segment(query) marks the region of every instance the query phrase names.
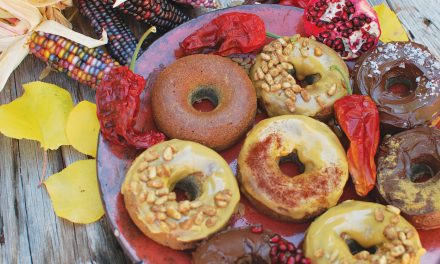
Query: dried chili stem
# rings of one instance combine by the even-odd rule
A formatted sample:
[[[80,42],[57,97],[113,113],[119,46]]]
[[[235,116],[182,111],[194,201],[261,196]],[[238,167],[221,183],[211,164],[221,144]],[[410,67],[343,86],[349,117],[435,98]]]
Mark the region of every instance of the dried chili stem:
[[[130,70],[134,72],[135,65],[137,57],[140,51],[141,47],[143,43],[146,39],[151,33],[156,33],[157,31],[156,27],[154,26],[152,26],[145,32],[139,41],[133,54],[130,65]]]
[[[282,37],[280,36],[270,32],[266,32],[266,35],[267,37],[277,39]]]

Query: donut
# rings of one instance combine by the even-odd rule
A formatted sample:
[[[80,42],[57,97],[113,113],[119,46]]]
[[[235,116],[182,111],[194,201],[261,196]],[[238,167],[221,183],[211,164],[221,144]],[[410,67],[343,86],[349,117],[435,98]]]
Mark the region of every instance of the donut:
[[[316,216],[336,204],[348,179],[348,166],[345,152],[335,134],[323,123],[307,116],[293,115],[284,115],[263,120],[254,127],[249,133],[239,154],[238,161],[238,177],[242,191],[249,199],[254,206],[262,212],[277,219],[289,221],[303,221]],[[292,177],[287,176],[281,171],[279,164],[282,160],[290,157],[295,154],[304,167],[304,172],[299,175]]]
[[[274,233],[269,230],[265,229],[261,226],[250,226],[252,227],[234,228],[218,233],[198,247],[193,253],[192,264],[220,264],[229,263],[252,264],[281,263],[296,263],[311,264],[310,260],[304,257],[302,250],[284,239],[279,235]]]
[[[237,142],[253,125],[257,107],[255,90],[246,72],[232,60],[215,55],[206,55],[201,54],[184,57],[179,59],[163,70],[159,75],[152,89],[152,111],[154,120],[159,129],[169,137],[197,142],[219,151],[228,148]],[[216,107],[211,112],[202,112],[195,109],[193,103],[203,99],[209,99]]]
[[[297,35],[291,38],[285,37],[270,42],[257,57],[256,62],[251,69],[250,74],[257,92],[257,97],[260,103],[270,117],[289,114],[296,114],[325,119],[331,116],[334,102],[347,94],[347,89],[349,74],[347,66],[337,53],[327,46],[317,41]]]
[[[416,228],[425,229],[440,228],[440,130],[436,128],[415,128],[397,134],[386,139],[380,146],[378,154],[378,168],[376,188],[382,200],[389,204],[398,207],[402,212],[412,223]],[[426,180],[422,182],[418,181]]]
[[[315,220],[310,226],[306,232],[304,247],[305,256],[311,259],[312,263],[317,264],[337,263],[346,264],[352,263],[365,264],[369,263],[412,264],[416,264],[420,263],[420,258],[426,251],[422,246],[417,231],[412,225],[399,215],[399,209],[391,205],[386,206],[376,203],[348,200],[330,209]]]
[[[160,244],[179,250],[194,248],[199,241],[218,231],[224,227],[237,207],[240,195],[236,179],[228,165],[218,153],[204,146],[193,142],[174,139],[157,144],[148,149],[135,159],[127,173],[121,190],[128,213],[136,225],[146,236]],[[186,200],[176,201],[176,195],[175,188],[186,191],[189,195]]]
[[[377,105],[380,115],[380,119],[383,129],[389,133],[393,133],[423,125],[430,124],[432,120],[440,115],[440,61],[433,55],[429,51],[425,46],[411,42],[392,42],[383,44],[361,56],[356,63],[352,76],[353,87],[355,92],[371,96]]]

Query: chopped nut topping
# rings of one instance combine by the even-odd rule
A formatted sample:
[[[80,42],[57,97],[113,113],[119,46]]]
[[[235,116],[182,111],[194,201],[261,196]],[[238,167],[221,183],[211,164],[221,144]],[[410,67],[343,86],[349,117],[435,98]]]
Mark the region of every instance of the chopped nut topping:
[[[319,57],[322,56],[323,53],[321,48],[317,47],[314,49],[314,52],[315,56]]]
[[[282,84],[282,88],[286,89],[292,87],[292,84],[288,82],[283,82]]]
[[[157,168],[154,166],[152,166],[148,168],[148,178],[150,179],[154,179],[157,175]]]
[[[141,203],[145,201],[146,201],[147,195],[147,193],[146,192],[142,192],[139,196],[139,202]]]
[[[146,200],[148,204],[153,204],[156,199],[156,196],[153,191],[149,191],[147,195],[147,196]]]
[[[209,228],[213,227],[217,223],[219,218],[216,216],[212,216],[214,217],[209,217],[206,221],[205,225]]]
[[[203,213],[204,213],[209,216],[213,216],[217,214],[217,209],[215,207],[211,206],[205,206],[203,209]]]
[[[155,200],[154,204],[157,205],[161,205],[167,202],[168,201],[168,197],[166,196],[162,196],[164,197],[161,197]]]
[[[261,84],[262,89],[267,92],[270,92],[270,86],[265,82]]]
[[[148,222],[146,223],[153,224],[156,218],[155,214],[151,212],[147,212],[145,216],[145,220]]]
[[[395,224],[399,223],[400,219],[400,215],[394,215],[394,216],[390,218],[390,222],[393,224]]]
[[[282,38],[278,38],[277,40],[281,43],[282,46],[287,46],[287,42]]]
[[[267,54],[265,53],[261,53],[260,55],[263,60],[268,61],[272,58]]]
[[[169,217],[174,218],[172,219],[180,220],[182,216],[174,207],[168,207],[166,213]]]
[[[154,179],[149,181],[148,180],[147,185],[148,187],[157,189],[162,188],[164,184],[162,180],[158,179]]]
[[[137,170],[138,172],[142,172],[146,169],[147,169],[149,165],[148,161],[142,161],[139,165],[138,169]]]
[[[390,225],[389,225],[385,227],[384,231],[384,235],[387,239],[392,240],[397,239],[397,232],[394,226]]]
[[[199,211],[195,216],[194,223],[197,225],[201,225],[205,219],[206,217],[202,211]]]
[[[294,89],[285,89],[284,92],[287,97],[291,99],[292,99],[293,102],[297,101],[296,100],[296,95],[294,91],[292,90]]]
[[[168,194],[168,200],[171,201],[175,201],[176,199],[176,193],[174,192],[172,192]]]
[[[392,205],[387,205],[386,208],[388,211],[397,215],[401,214],[400,213],[400,209]]]
[[[314,252],[314,256],[317,258],[321,258],[324,254],[324,250],[323,249],[319,249]]]
[[[295,93],[299,93],[303,90],[302,89],[300,85],[294,85],[293,84],[292,89]]]
[[[262,69],[261,68],[257,68],[257,74],[259,79],[264,79],[265,75]]]
[[[335,85],[337,84],[333,84],[327,91],[327,93],[329,96],[333,96],[335,94],[337,86]]]
[[[300,91],[302,97],[305,102],[309,102],[311,98],[309,94],[306,90],[302,89],[301,92]]]
[[[178,211],[185,214],[186,213],[191,209],[190,202],[187,200],[179,202]]]
[[[215,202],[218,207],[223,208],[227,207],[228,206],[228,202],[226,201],[220,200],[216,200]]]
[[[171,221],[168,219],[167,218],[166,222],[170,229],[173,230],[177,228],[177,224],[173,221]]]
[[[303,57],[308,57],[308,55],[309,55],[307,50],[303,48],[302,49],[301,47],[300,52]]]
[[[152,206],[151,207],[151,211],[156,212],[160,212],[164,213],[166,212],[166,208],[164,206],[154,205]]]
[[[374,214],[376,221],[381,222],[384,220],[384,209],[382,208],[377,208],[374,210]]]
[[[397,257],[405,253],[405,248],[401,245],[399,245],[397,246],[392,249],[391,250],[391,255],[395,257]]]
[[[190,202],[190,205],[192,209],[195,209],[200,207],[204,204],[199,200],[194,201]]]
[[[281,84],[275,84],[271,86],[270,85],[270,90],[271,92],[275,92],[281,89],[282,88]]]
[[[265,75],[264,78],[269,85],[273,85],[274,83],[274,81],[271,75],[269,73]]]
[[[180,222],[180,227],[185,230],[189,230],[193,224],[194,220],[194,218],[192,217],[190,218],[185,221],[181,223]]]
[[[163,220],[167,219],[167,215],[165,213],[159,212],[160,213],[156,213],[156,218],[159,220]]]
[[[170,229],[167,223],[162,221],[161,220],[160,225],[161,230],[163,230],[165,232],[169,232],[170,230]]]
[[[274,68],[273,68],[269,70],[270,75],[273,77],[275,77],[279,75],[280,73],[278,69]]]
[[[153,151],[147,151],[144,155],[144,160],[148,162],[154,161],[155,160],[159,158],[159,156],[157,152]]]
[[[165,161],[169,161],[173,159],[173,149],[169,146],[168,146],[164,149],[163,154],[163,158]]]
[[[164,187],[163,188],[156,190],[156,195],[160,197],[163,196],[168,195],[169,191],[168,188]]]
[[[286,99],[285,102],[285,104],[289,111],[293,113],[293,111],[294,113],[296,109],[296,105],[295,102],[291,99]]]

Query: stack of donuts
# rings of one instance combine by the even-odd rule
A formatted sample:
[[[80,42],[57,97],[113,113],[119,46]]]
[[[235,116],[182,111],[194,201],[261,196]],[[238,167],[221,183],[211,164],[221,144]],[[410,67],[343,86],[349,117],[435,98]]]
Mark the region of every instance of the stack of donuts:
[[[172,139],[150,147],[138,156],[128,171],[121,190],[127,210],[134,222],[144,234],[156,242],[176,250],[193,249],[193,263],[418,263],[424,252],[416,228],[429,229],[440,227],[440,130],[430,125],[440,114],[440,63],[424,46],[413,43],[389,43],[381,45],[360,57],[351,75],[345,63],[335,51],[316,40],[297,35],[273,40],[262,49],[248,72],[230,58],[203,54],[187,56],[176,60],[159,74],[151,92],[153,117],[158,129]],[[349,177],[346,152],[339,139],[325,122],[333,117],[333,104],[349,92],[349,77],[356,93],[370,96],[378,106],[383,138],[377,155],[378,169],[376,187],[377,203],[348,200],[338,204]],[[242,193],[259,212],[277,220],[293,222],[312,222],[306,233],[302,248],[257,223],[241,228],[228,228],[231,217],[236,213]],[[217,152],[234,146],[244,138],[237,162],[238,166],[236,177],[226,162]],[[280,169],[280,162],[295,158],[302,166],[299,174],[291,178]],[[210,100],[215,109],[207,112],[198,111],[193,105],[196,101]],[[254,125],[258,108],[269,117]],[[405,91],[389,90],[397,83],[408,87]],[[178,197],[177,189],[185,191],[185,197]]]

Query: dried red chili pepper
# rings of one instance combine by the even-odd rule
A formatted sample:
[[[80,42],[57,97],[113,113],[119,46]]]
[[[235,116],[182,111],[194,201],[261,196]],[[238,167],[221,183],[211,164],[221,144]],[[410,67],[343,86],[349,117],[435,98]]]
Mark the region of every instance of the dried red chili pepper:
[[[180,44],[180,46],[186,55],[209,51],[222,56],[227,56],[233,54],[249,53],[264,47],[266,36],[264,21],[256,15],[247,13],[233,12],[219,16],[203,26],[192,34],[184,39]]]
[[[136,74],[132,71],[134,67],[134,63],[142,43],[151,32],[155,32],[155,28],[151,27],[144,35],[140,41],[133,56],[130,68],[125,66],[113,68],[101,81],[96,90],[97,115],[100,123],[102,136],[111,142],[124,146],[132,146],[138,148],[147,148],[164,140],[166,135],[156,131],[141,132],[135,129],[136,118],[139,111],[140,97],[147,81],[141,76]]]
[[[303,8],[305,8],[307,4],[310,0],[280,0],[279,3],[280,5],[293,6]]]
[[[376,173],[375,156],[380,138],[379,123],[379,114],[376,106],[370,97],[361,95],[350,95],[337,100],[334,105],[336,119],[344,132],[350,140],[350,146],[347,153],[349,167],[349,171],[353,180],[357,194],[361,196],[366,196],[374,187],[376,180]]]

